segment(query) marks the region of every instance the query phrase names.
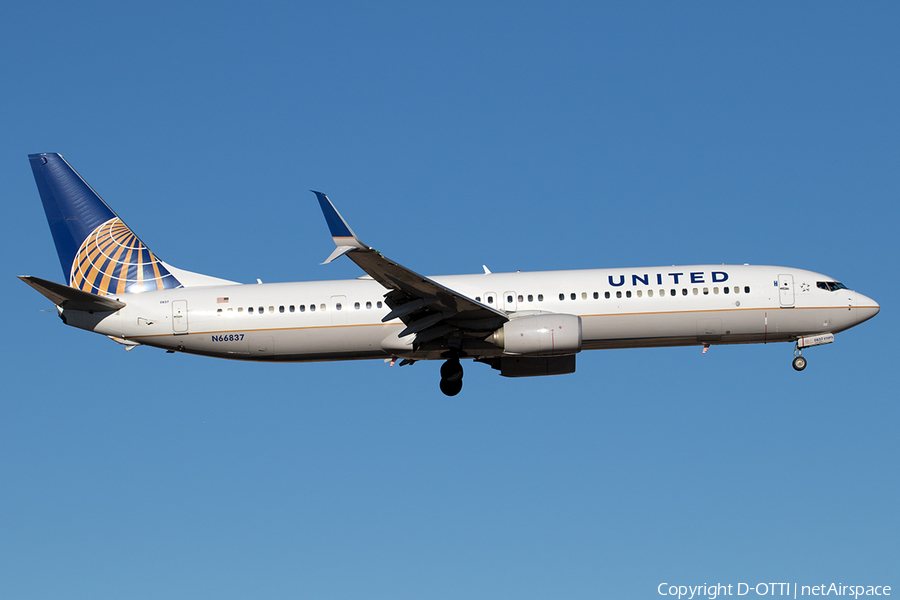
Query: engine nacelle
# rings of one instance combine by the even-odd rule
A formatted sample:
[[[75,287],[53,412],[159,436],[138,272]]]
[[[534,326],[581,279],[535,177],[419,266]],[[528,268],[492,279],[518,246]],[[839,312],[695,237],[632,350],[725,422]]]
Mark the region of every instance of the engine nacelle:
[[[582,319],[576,315],[548,313],[511,319],[487,339],[496,346],[503,349],[505,353],[519,355],[537,355],[548,356],[569,355],[579,352],[582,346]]]

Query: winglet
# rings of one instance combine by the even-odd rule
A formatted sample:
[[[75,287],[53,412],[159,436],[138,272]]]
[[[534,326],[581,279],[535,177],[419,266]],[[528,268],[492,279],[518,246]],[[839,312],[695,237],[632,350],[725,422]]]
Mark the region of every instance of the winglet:
[[[318,191],[310,190],[315,194],[317,198],[336,245],[336,249],[323,264],[327,264],[348,252],[355,249],[370,249],[360,241],[326,195]]]
[[[359,248],[368,248],[357,237],[326,195],[320,192],[312,191],[317,197],[327,223],[337,246],[347,246]]]

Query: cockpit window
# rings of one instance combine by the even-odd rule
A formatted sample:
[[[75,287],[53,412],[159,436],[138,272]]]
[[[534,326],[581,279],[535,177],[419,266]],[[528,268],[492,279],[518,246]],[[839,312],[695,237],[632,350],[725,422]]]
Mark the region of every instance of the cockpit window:
[[[836,291],[842,289],[847,289],[845,285],[839,282],[833,281],[817,281],[817,287],[824,290],[829,291]]]

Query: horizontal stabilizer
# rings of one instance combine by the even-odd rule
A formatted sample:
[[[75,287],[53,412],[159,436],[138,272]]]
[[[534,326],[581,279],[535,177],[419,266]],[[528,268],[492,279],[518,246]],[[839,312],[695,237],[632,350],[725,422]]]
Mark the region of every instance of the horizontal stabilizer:
[[[49,299],[55,304],[66,310],[95,311],[99,312],[106,311],[115,311],[125,307],[125,303],[110,298],[98,296],[78,289],[50,281],[31,276],[18,276],[21,280]]]

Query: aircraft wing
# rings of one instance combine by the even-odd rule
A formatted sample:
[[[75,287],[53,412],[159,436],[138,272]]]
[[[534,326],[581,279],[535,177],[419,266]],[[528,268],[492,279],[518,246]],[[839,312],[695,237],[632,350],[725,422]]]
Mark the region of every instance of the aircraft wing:
[[[490,332],[498,328],[509,319],[505,312],[492,308],[421,275],[389,259],[359,240],[325,194],[313,191],[316,195],[337,247],[324,265],[345,254],[365,272],[390,291],[384,297],[392,311],[384,317],[383,322],[399,317],[408,327],[397,336],[402,337],[415,333],[417,342],[421,344],[459,331],[465,333]]]

